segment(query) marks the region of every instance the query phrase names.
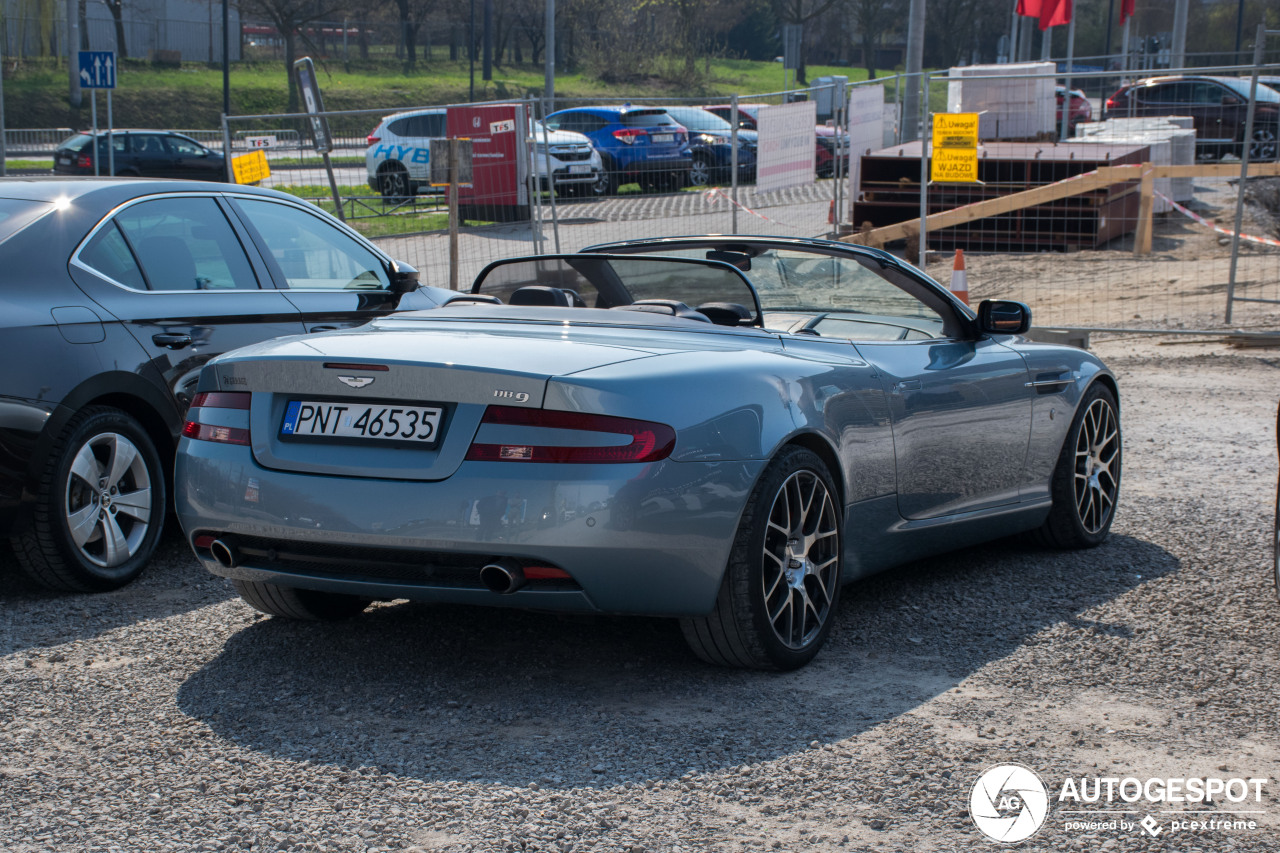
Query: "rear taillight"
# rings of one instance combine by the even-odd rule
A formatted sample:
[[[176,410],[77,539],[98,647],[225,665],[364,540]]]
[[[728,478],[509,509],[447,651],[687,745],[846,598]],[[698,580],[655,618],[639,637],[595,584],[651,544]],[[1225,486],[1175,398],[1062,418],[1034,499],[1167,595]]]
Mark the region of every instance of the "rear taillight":
[[[539,444],[537,435],[529,435],[529,441],[494,444],[473,443],[465,458],[470,461],[548,462],[555,463],[640,463],[657,461],[669,456],[675,446],[675,431],[665,424],[608,416],[501,406],[492,406],[487,409],[481,425],[514,426],[573,431],[589,434],[598,442],[604,433],[629,442],[604,445]]]
[[[247,392],[200,392],[194,397],[188,413],[188,419],[184,424],[182,431],[184,437],[197,440],[244,445],[251,445],[250,430],[246,428],[227,426],[198,422],[194,419],[198,411],[208,409],[249,410],[251,401],[251,394]]]
[[[80,154],[77,158],[76,163],[77,167],[84,168],[92,168],[93,162],[91,154]]]
[[[1117,108],[1117,101],[1113,98],[1108,98],[1106,101],[1106,109],[1110,110]]]
[[[648,135],[645,130],[637,128],[625,128],[613,131],[613,136],[625,144],[634,144],[639,138]]]
[[[366,137],[367,144],[372,145],[377,143],[380,141],[380,137],[375,135],[371,133],[371,134]]]

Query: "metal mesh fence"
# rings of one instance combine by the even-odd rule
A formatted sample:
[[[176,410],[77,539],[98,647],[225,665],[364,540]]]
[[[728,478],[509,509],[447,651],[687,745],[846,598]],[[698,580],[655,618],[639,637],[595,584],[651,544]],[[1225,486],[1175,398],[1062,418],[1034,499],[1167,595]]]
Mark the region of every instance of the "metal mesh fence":
[[[1073,74],[1070,94],[1056,92],[1052,65],[893,78],[850,86],[848,137],[836,131],[844,116],[819,112],[819,89],[703,99],[635,100],[626,105],[636,122],[619,125],[595,155],[573,151],[556,133],[592,131],[580,118],[619,101],[521,102],[528,115],[542,121],[526,141],[525,210],[513,220],[471,209],[459,240],[459,280],[465,285],[485,263],[515,254],[577,250],[596,243],[652,236],[721,233],[828,236],[881,245],[915,262],[920,258],[922,151],[930,151],[931,116],[945,112],[979,113],[977,180],[958,183],[930,181],[925,159],[923,204],[928,271],[944,283],[950,278],[957,250],[964,250],[970,296],[1017,298],[1031,304],[1038,327],[1162,330],[1280,329],[1280,177],[1276,176],[1276,118],[1265,93],[1253,107],[1258,121],[1247,181],[1239,181],[1249,83],[1231,83],[1251,69],[1214,69],[1219,90],[1212,117],[1191,99],[1180,107],[1117,98],[1125,82],[1114,73]],[[389,163],[417,156],[412,138],[375,139],[387,111],[371,110],[328,115],[339,146],[332,159],[346,217],[438,284],[448,281],[444,196],[410,172],[408,189],[382,180]],[[319,159],[307,152],[305,121],[296,115],[229,118],[233,155],[249,149],[256,137],[273,136],[271,184],[335,209]],[[735,104],[751,122],[703,128],[682,126],[686,156],[647,170],[621,159],[640,145],[665,145],[658,106],[675,116],[703,106],[728,119]],[[767,173],[778,144],[806,155],[806,178],[775,188]],[[801,105],[807,98],[815,109],[788,123],[786,142],[767,126],[768,108]],[[829,169],[819,169],[825,128]],[[1233,246],[1238,203],[1243,239]],[[1202,132],[1206,121],[1216,121],[1217,137]],[[398,114],[439,113],[437,105]]]

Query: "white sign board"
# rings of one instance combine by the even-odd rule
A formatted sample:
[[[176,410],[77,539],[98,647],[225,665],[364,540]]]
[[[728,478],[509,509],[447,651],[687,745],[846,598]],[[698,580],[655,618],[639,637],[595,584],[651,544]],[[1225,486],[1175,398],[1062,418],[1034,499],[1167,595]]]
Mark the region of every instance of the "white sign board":
[[[275,148],[278,144],[277,136],[271,135],[264,135],[262,136],[245,136],[244,140],[247,146],[251,148]]]
[[[849,92],[848,119],[847,128],[850,154],[849,173],[849,200],[855,203],[862,200],[860,194],[860,165],[862,156],[883,146],[884,103],[884,88],[881,84],[852,87]]]
[[[757,128],[758,132],[757,191],[769,191],[811,183],[815,180],[816,104],[812,100],[790,104],[762,107],[759,112]]]

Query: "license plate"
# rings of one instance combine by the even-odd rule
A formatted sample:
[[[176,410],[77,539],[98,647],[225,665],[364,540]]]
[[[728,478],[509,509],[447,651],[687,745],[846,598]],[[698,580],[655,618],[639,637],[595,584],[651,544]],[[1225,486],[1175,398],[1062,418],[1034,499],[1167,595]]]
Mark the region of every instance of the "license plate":
[[[385,404],[345,403],[308,401],[291,401],[286,410],[280,433],[282,437],[309,438],[344,438],[360,440],[410,442],[429,447],[438,440],[443,409],[438,407],[393,407]]]
[[[651,138],[654,143],[670,143],[674,141],[674,134],[666,133],[668,134],[653,134]]]
[[[591,166],[583,164],[576,164],[568,166],[570,173],[578,174],[585,173],[589,173],[591,170]]]
[[[69,164],[73,162],[73,158],[69,156],[62,156],[58,158],[60,163]]]

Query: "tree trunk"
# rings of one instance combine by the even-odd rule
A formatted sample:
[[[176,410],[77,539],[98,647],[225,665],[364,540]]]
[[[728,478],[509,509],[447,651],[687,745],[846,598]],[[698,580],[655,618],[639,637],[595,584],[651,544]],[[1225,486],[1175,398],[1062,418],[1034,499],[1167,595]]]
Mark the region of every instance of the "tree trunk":
[[[876,79],[875,58],[875,49],[874,44],[870,38],[863,38],[863,63],[868,72],[868,79],[872,80]]]
[[[115,49],[117,54],[117,59],[122,59],[127,58],[128,54],[126,47],[125,29],[122,17],[122,0],[114,0],[114,2],[106,2],[106,5],[113,19],[116,41]]]

